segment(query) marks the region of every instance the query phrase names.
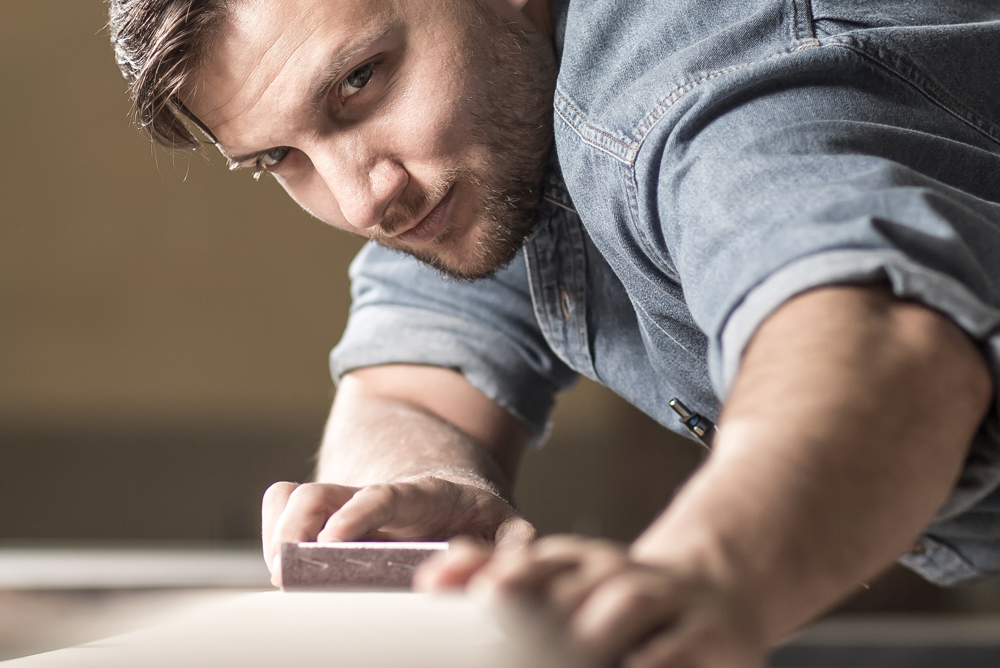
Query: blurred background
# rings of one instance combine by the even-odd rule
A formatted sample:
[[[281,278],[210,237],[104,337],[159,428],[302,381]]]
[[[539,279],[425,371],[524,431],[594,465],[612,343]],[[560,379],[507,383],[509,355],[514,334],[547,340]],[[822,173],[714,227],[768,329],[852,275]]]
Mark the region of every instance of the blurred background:
[[[217,155],[176,157],[154,150],[130,123],[128,96],[108,43],[105,4],[99,0],[34,0],[0,4],[0,21],[8,28],[0,45],[0,131],[6,153],[0,164],[0,536],[4,546],[212,545],[253,550],[259,542],[259,499],[264,489],[275,480],[306,481],[334,391],[326,357],[344,327],[349,303],[347,265],[361,242],[302,213],[271,179],[229,173]],[[583,382],[560,399],[550,442],[527,457],[516,495],[522,510],[544,531],[574,531],[629,541],[647,524],[701,460],[700,446],[671,434],[602,388]],[[999,611],[996,581],[954,590],[939,590],[895,568],[842,609],[857,611]],[[57,596],[49,611],[73,606]]]

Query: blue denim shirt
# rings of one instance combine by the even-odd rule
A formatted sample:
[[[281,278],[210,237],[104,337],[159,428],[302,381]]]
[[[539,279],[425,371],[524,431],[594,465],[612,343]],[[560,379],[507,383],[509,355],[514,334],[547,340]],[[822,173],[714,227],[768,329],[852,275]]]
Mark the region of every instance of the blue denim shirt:
[[[837,283],[886,283],[899,297],[919,301],[949,316],[981,345],[997,377],[1000,361],[1000,75],[1000,4],[970,0],[747,0],[632,2],[577,0],[554,8],[561,65],[554,102],[556,148],[536,229],[512,265],[491,279],[472,283],[454,282],[402,255],[371,245],[351,265],[354,301],[349,326],[331,358],[335,378],[357,367],[397,362],[439,365],[459,370],[480,390],[542,433],[555,394],[579,373],[606,385],[667,427],[687,435],[666,402],[674,397],[714,420],[738,369],[743,349],[761,322],[787,299],[810,288]],[[900,560],[935,582],[949,585],[1000,567],[1000,427],[995,406],[979,431],[957,488],[914,550]]]

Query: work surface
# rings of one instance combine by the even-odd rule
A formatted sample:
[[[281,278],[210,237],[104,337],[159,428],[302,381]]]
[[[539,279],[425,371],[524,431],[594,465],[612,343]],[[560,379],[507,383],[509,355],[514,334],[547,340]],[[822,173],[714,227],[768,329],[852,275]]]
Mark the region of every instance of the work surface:
[[[268,592],[205,596],[150,627],[82,645],[0,663],[5,668],[166,668],[223,668],[348,666],[354,668],[452,668],[556,668],[573,665],[559,657],[549,636],[514,613],[501,613],[481,602],[460,595],[442,596],[394,592],[292,593]],[[1000,665],[1000,617],[896,617],[829,619],[812,627],[776,653],[772,666],[784,668],[995,668]]]
[[[158,666],[232,668],[281,665],[377,668],[421,667],[558,668],[555,642],[540,623],[509,611],[503,614],[479,601],[461,596],[433,596],[400,592],[285,593],[271,591],[258,549],[155,548],[0,548],[0,656],[2,668]],[[776,652],[771,664],[774,668],[1000,668],[1000,615],[919,615],[840,616],[818,622]],[[1000,595],[992,588],[983,595]]]
[[[241,595],[224,602],[202,606],[156,626],[75,647],[4,662],[4,668],[78,667],[109,668],[143,666],[147,668],[171,667],[200,668],[231,666],[245,668],[295,665],[301,668],[336,665],[364,668],[415,667],[522,668],[558,666],[561,662],[533,642],[533,629],[521,627],[512,617],[506,622],[489,607],[463,596],[436,596],[391,592],[299,593],[269,592]]]

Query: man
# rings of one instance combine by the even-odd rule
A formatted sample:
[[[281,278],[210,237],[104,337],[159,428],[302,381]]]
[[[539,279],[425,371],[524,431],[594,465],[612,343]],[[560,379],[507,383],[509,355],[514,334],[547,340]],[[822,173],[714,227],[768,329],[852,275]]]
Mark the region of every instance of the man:
[[[331,357],[339,388],[320,454],[316,483],[273,485],[264,499],[262,536],[269,565],[281,541],[474,537],[417,575],[423,588],[462,586],[535,597],[553,610],[580,651],[628,666],[762,666],[767,647],[897,559],[944,585],[1000,568],[1000,442],[993,391],[1000,345],[999,87],[991,65],[1000,55],[1000,10],[982,3],[807,0],[634,3],[516,0],[112,0],[112,38],[145,131],[165,147],[197,146],[185,122],[196,124],[235,167],[270,172],[299,204],[326,223],[373,239],[352,266],[354,305],[346,333]],[[577,372],[604,383],[670,428],[684,432],[670,400],[719,422],[711,456],[661,516],[629,548],[577,537],[535,539],[534,529],[507,502],[521,452],[543,429],[553,394]]]

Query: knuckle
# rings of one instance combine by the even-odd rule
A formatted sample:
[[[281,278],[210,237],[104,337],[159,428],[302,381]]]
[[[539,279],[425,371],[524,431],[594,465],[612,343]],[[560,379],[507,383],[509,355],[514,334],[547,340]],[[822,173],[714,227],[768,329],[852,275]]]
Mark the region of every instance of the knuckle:
[[[294,499],[298,503],[303,503],[307,505],[325,504],[326,498],[326,492],[322,484],[316,483],[304,483],[299,485],[292,491],[290,499]]]
[[[536,542],[537,536],[537,531],[533,525],[527,520],[513,512],[503,519],[497,531],[497,538],[502,538],[521,545],[527,545]]]
[[[425,475],[414,479],[409,484],[411,490],[426,499],[436,499],[438,500],[449,499],[457,497],[462,498],[467,490],[465,490],[463,485],[458,485],[454,482],[430,475]],[[475,505],[475,500],[467,498],[463,500],[470,505]]]
[[[395,501],[399,493],[396,485],[388,483],[378,483],[363,488],[359,494],[363,498],[369,501],[382,505],[390,504]]]
[[[656,596],[636,577],[629,573],[623,573],[612,578],[604,584],[605,595],[610,605],[619,610],[629,610],[641,614],[654,608],[656,604]]]
[[[593,555],[592,565],[597,571],[610,574],[619,571],[624,570],[628,564],[628,556],[621,552],[616,550],[608,550],[599,552]]]

